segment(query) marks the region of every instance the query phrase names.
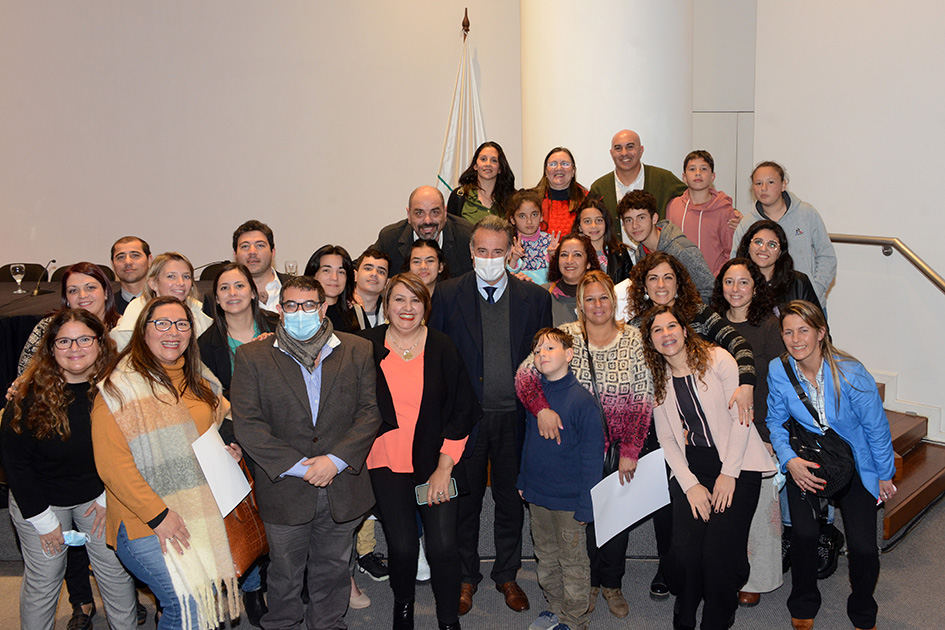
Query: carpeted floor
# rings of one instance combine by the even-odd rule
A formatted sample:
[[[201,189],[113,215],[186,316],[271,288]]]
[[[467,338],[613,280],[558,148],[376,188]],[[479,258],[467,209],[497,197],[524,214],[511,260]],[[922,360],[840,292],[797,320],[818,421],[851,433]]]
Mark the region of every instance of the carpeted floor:
[[[878,628],[902,630],[924,630],[945,628],[945,606],[941,604],[945,573],[945,505],[945,501],[934,509],[894,551],[881,556],[882,570],[876,596],[879,606]],[[622,620],[611,617],[602,598],[591,620],[591,628],[610,630],[671,628],[672,600],[654,602],[648,596],[648,586],[656,567],[655,560],[629,559],[623,589],[631,608],[630,616]],[[473,609],[460,620],[466,630],[490,630],[525,629],[542,609],[541,591],[537,583],[534,560],[525,560],[518,581],[531,599],[532,609],[524,613],[515,613],[504,606],[503,599],[486,577],[475,598]],[[12,534],[5,509],[0,515],[0,566],[0,630],[19,628],[18,601],[22,564],[9,560]],[[846,617],[845,607],[849,589],[846,558],[841,558],[838,570],[831,578],[820,582],[823,603],[815,628],[831,630],[852,628]],[[387,582],[375,582],[360,572],[355,579],[372,600],[372,606],[362,610],[351,610],[346,618],[351,629],[389,628],[393,599]],[[791,628],[785,603],[790,590],[788,584],[763,597],[758,607],[739,610],[734,628],[738,630]],[[416,624],[417,629],[436,628],[433,597],[428,583],[417,587]],[[652,526],[645,522],[631,534],[629,556],[645,557],[653,553]],[[65,630],[71,610],[63,594],[56,623],[56,630]],[[148,596],[141,596],[149,609],[149,617],[142,629],[153,629],[153,600]],[[94,629],[104,630],[109,626],[100,611],[94,619]],[[248,630],[253,628],[247,621],[232,627]],[[383,536],[378,526],[379,550],[384,551]],[[490,546],[484,540],[483,553],[490,553]],[[530,544],[526,544],[525,554],[531,554]],[[482,572],[488,576],[488,562]]]

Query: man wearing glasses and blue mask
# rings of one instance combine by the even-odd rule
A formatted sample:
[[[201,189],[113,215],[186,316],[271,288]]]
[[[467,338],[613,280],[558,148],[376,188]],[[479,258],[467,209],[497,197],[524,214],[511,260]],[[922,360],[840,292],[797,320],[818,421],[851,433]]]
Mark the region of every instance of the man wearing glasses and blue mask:
[[[262,628],[295,627],[307,621],[308,628],[342,628],[350,591],[349,563],[355,529],[375,501],[364,463],[381,421],[375,398],[375,369],[371,342],[334,330],[328,317],[324,289],[315,278],[299,276],[288,279],[282,286],[279,303],[280,323],[273,337],[240,346],[237,352],[231,390],[235,435],[244,450],[256,464],[256,497],[269,542],[271,562],[268,573],[268,613],[262,617]],[[305,587],[311,596],[306,610],[300,594]],[[308,566],[307,584],[303,584],[303,573]]]

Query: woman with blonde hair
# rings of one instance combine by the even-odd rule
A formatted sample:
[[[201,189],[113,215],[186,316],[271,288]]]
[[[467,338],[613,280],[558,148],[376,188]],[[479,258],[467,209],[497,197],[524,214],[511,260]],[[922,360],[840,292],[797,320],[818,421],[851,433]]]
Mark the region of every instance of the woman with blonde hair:
[[[187,257],[177,252],[166,252],[154,258],[149,270],[147,281],[142,295],[130,302],[121,318],[109,334],[117,345],[120,352],[126,347],[132,336],[139,315],[148,303],[155,297],[173,297],[185,304],[192,313],[196,339],[213,324],[213,319],[203,312],[201,298],[195,284],[193,266]]]
[[[794,629],[809,630],[822,602],[817,582],[819,522],[825,515],[827,499],[818,494],[827,483],[818,474],[819,464],[802,458],[793,450],[787,423],[796,422],[801,429],[820,436],[830,430],[850,446],[855,470],[849,483],[828,500],[840,508],[848,547],[851,593],[847,601],[848,617],[857,630],[875,628],[878,607],[873,595],[880,569],[876,539],[876,505],[894,496],[897,490],[892,480],[895,470],[890,429],[874,379],[860,362],[832,345],[826,321],[821,310],[809,302],[795,300],[785,305],[780,314],[781,335],[789,355],[772,361],[769,368],[768,426],[772,443],[783,471],[788,474],[787,493],[792,519],[791,546],[792,590],[787,602]],[[808,400],[800,399],[802,391]]]

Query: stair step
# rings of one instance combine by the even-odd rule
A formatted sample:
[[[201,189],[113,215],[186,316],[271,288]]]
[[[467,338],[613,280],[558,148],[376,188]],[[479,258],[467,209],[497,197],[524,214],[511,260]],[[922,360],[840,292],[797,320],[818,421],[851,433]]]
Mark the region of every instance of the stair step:
[[[894,452],[904,456],[924,439],[927,435],[928,427],[928,421],[926,417],[887,410],[885,410],[890,426]]]
[[[884,512],[883,537],[888,540],[940,494],[945,491],[945,446],[922,441],[903,457],[902,480],[897,483],[898,493],[886,503]]]

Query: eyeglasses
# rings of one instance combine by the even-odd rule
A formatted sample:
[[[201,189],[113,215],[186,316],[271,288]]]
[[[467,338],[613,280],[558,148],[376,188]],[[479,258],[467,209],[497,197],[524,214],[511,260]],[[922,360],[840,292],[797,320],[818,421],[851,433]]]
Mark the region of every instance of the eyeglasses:
[[[311,300],[300,303],[293,301],[282,302],[281,306],[284,312],[289,313],[296,313],[300,307],[306,313],[316,312],[319,309],[322,303]]]
[[[777,241],[765,241],[760,238],[756,238],[751,240],[751,244],[759,248],[767,247],[769,249],[773,251],[777,251],[780,247],[780,243]]]
[[[556,161],[546,163],[546,168],[551,168],[553,169],[559,167],[559,163],[562,168],[568,168],[574,165],[569,161],[561,161],[560,163]]]
[[[190,322],[186,319],[182,320],[173,321],[166,319],[159,319],[155,320],[149,320],[145,323],[153,324],[155,329],[159,332],[168,332],[172,326],[176,327],[177,331],[182,333],[190,331],[192,326]]]
[[[69,350],[74,343],[80,348],[89,348],[98,338],[94,336],[82,336],[77,338],[67,338],[63,337],[54,339],[54,343],[55,347],[60,350]]]

